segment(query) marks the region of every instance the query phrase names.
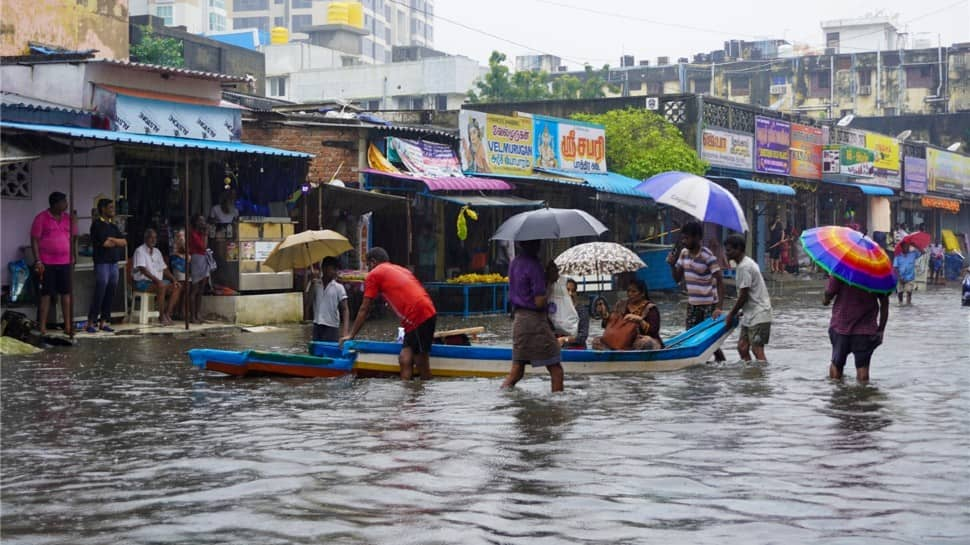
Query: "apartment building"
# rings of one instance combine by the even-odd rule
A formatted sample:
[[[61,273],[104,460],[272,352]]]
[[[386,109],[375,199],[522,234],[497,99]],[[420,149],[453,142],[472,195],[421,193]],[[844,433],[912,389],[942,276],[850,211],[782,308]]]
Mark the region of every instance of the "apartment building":
[[[184,27],[189,34],[206,34],[212,32],[221,32],[229,29],[226,0],[130,0],[129,7],[131,16],[151,15],[161,18],[167,27]]]

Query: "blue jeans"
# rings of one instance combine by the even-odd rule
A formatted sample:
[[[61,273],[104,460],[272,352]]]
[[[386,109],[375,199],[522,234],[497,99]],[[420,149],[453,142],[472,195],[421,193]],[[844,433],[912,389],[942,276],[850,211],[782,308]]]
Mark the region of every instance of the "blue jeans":
[[[88,320],[89,325],[95,324],[99,319],[106,323],[110,323],[112,303],[114,294],[118,283],[119,273],[117,263],[107,263],[105,264],[95,264],[94,267],[96,283],[94,296],[89,307]]]

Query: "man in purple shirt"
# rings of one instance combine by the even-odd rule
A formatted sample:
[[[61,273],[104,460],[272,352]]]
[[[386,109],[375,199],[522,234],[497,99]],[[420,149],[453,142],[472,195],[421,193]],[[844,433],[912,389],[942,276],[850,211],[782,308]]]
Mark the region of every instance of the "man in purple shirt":
[[[853,353],[858,382],[868,382],[870,361],[874,351],[882,342],[889,311],[888,295],[871,293],[846,283],[834,277],[830,277],[823,299],[823,305],[827,305],[834,301],[830,323],[829,335],[832,346],[832,355],[829,373],[830,378],[841,379],[848,355]]]
[[[538,258],[541,241],[534,240],[520,242],[521,252],[516,255],[509,268],[509,298],[513,308],[513,336],[512,367],[501,388],[511,388],[523,377],[526,363],[536,367],[546,367],[551,377],[551,388],[554,393],[563,390],[564,376],[561,364],[560,345],[549,322],[546,306],[547,302],[547,286],[551,277],[558,274],[553,262],[545,271]]]

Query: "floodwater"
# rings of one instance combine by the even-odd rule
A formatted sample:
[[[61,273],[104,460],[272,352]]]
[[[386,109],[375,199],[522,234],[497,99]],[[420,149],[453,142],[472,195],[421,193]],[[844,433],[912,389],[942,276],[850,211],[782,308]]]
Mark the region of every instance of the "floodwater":
[[[917,293],[911,308],[892,307],[885,344],[877,350],[869,386],[827,380],[827,310],[810,298],[777,300],[768,364],[709,364],[670,374],[567,377],[565,394],[550,395],[547,377],[527,377],[516,391],[499,391],[499,379],[458,379],[404,384],[395,380],[232,379],[190,367],[183,352],[195,346],[299,350],[310,333],[305,326],[269,333],[85,341],[76,347],[2,361],[2,539],[4,544],[311,544],[471,544],[656,543],[969,544],[970,532],[970,308],[960,308],[956,288]],[[505,318],[466,321],[503,332]],[[669,304],[664,306],[667,329],[683,315]],[[371,324],[370,333],[393,334],[393,323]]]

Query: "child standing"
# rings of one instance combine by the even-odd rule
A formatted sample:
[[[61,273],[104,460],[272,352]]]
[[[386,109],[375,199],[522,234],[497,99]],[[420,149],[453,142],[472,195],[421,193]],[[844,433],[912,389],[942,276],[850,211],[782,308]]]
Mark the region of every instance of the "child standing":
[[[347,336],[349,332],[349,310],[346,291],[343,285],[336,281],[338,263],[336,257],[326,257],[322,263],[322,270],[314,268],[313,275],[307,288],[312,290],[313,300],[313,341],[338,342],[342,336]]]

